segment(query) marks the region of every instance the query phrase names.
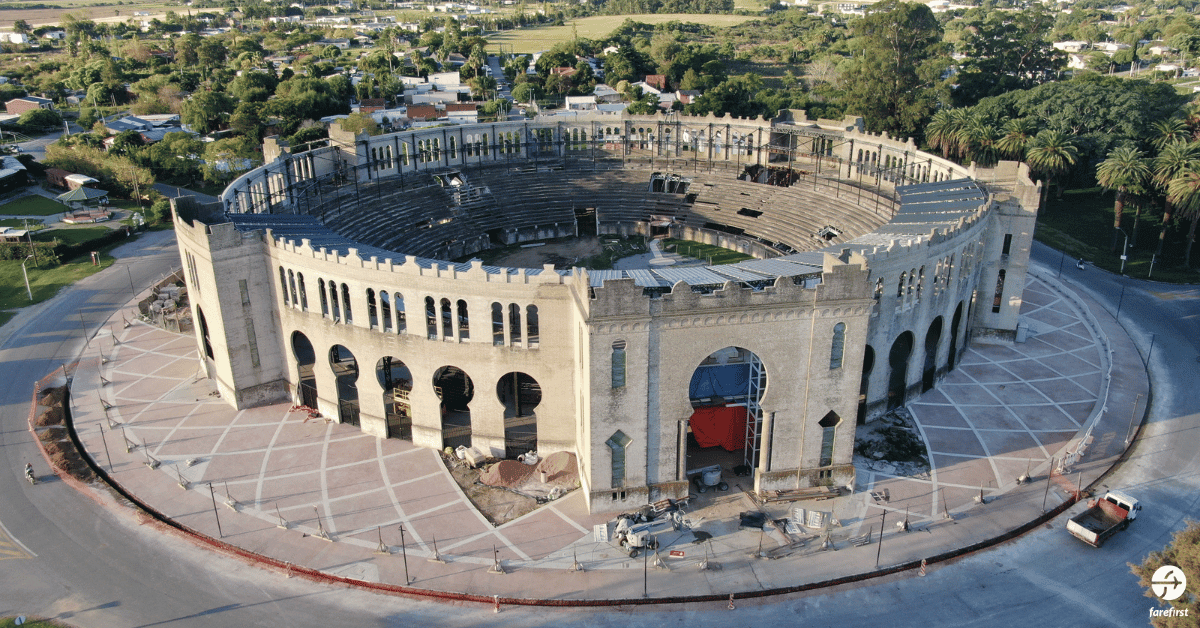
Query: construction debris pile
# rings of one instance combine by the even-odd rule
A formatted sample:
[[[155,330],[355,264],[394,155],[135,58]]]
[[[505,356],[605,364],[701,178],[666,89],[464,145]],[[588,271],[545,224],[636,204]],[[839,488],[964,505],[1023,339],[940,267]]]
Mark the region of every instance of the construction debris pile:
[[[557,452],[543,459],[538,459],[535,453],[523,456],[523,460],[502,460],[486,467],[480,474],[479,481],[488,486],[507,489],[533,498],[541,502],[557,499],[580,486],[575,454],[568,452]]]
[[[854,462],[856,467],[889,476],[927,477],[930,470],[927,450],[910,414],[905,408],[901,407],[857,430],[854,452]]]

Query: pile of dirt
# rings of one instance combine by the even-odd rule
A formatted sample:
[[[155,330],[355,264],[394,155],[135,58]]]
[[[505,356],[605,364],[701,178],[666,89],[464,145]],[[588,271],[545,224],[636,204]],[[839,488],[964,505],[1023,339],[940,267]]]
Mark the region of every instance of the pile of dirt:
[[[39,440],[44,443],[49,443],[64,440],[67,438],[66,430],[60,427],[51,427],[40,432],[38,436]]]
[[[486,485],[496,487],[513,488],[525,482],[535,471],[535,467],[515,460],[503,460],[489,467],[480,474],[480,482]]]
[[[64,420],[64,412],[62,406],[61,405],[48,408],[39,414],[34,424],[39,427],[53,426],[62,425]]]
[[[556,483],[560,480],[568,479],[568,475],[577,477],[577,471],[576,458],[574,454],[569,452],[557,452],[542,460],[535,468],[539,473],[544,472],[547,474],[547,482],[552,484]]]
[[[62,407],[66,392],[66,386],[59,386],[44,389],[38,401],[39,405],[51,407]]]

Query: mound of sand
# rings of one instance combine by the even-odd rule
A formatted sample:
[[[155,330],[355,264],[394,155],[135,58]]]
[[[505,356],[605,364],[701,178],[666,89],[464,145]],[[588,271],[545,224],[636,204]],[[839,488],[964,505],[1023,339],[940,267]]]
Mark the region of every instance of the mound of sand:
[[[513,488],[521,484],[531,475],[535,473],[535,466],[526,465],[516,460],[503,460],[493,465],[480,474],[480,482],[489,486]]]
[[[557,452],[540,461],[535,470],[547,473],[547,481],[552,483],[559,479],[564,479],[577,473],[576,458],[574,454],[569,452]]]

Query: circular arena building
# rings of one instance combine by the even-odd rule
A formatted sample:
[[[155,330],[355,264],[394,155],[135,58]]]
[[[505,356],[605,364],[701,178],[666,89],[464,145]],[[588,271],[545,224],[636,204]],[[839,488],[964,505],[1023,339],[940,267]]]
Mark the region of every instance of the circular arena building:
[[[354,135],[332,124],[328,144],[295,151],[274,137],[264,143],[265,164],[232,182],[215,205],[175,198],[176,228],[201,356],[223,398],[237,408],[290,400],[381,438],[403,438],[426,448],[465,447],[474,455],[512,457],[525,452],[573,452],[591,512],[622,511],[666,498],[684,498],[699,470],[716,465],[755,491],[852,484],[855,428],[936,384],[969,342],[1013,342],[1041,189],[1012,161],[979,171],[918,151],[913,142],[865,133],[860,119],[808,120],[803,111],[783,111],[774,119],[583,114],[498,123],[425,128],[378,136]],[[634,270],[493,267],[471,257],[485,250],[565,237],[671,237],[741,251],[753,259],[729,264],[672,264],[664,257]]]

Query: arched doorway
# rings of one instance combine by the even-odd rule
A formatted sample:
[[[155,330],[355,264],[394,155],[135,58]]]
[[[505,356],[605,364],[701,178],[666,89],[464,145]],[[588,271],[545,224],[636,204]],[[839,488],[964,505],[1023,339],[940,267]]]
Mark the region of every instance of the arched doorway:
[[[925,338],[925,348],[924,365],[922,375],[922,392],[926,392],[934,387],[937,369],[937,355],[941,337],[943,324],[943,318],[938,315],[930,325]]]
[[[383,390],[383,398],[385,413],[387,437],[412,441],[412,417],[409,396],[412,386],[412,376],[406,365],[400,359],[390,356],[385,356],[378,361],[376,370],[377,378]]]
[[[862,373],[860,383],[859,401],[858,406],[856,422],[859,426],[866,423],[867,401],[869,390],[870,376],[874,365],[875,357],[873,348],[869,345],[865,345]]]
[[[757,466],[761,439],[762,411],[759,405],[767,384],[767,374],[759,357],[747,349],[729,346],[710,354],[695,369],[689,385],[689,397],[693,410],[688,426],[685,469],[689,478],[693,478],[699,469],[719,465],[725,473],[736,472],[750,473]]]
[[[474,393],[473,384],[470,377],[460,368],[453,366],[444,366],[436,371],[433,377],[434,392],[441,401],[440,406],[442,429],[443,447],[471,446],[471,419],[469,405]]]
[[[292,348],[298,372],[297,388],[299,392],[300,404],[313,410],[317,409],[317,391],[314,371],[315,361],[315,349],[305,334],[295,330],[292,335]]]
[[[338,422],[356,426],[360,426],[359,401],[356,383],[359,373],[356,359],[351,351],[342,345],[338,344],[331,347],[329,354],[329,362],[337,383],[338,411]]]
[[[912,332],[905,331],[894,341],[889,354],[890,373],[887,400],[887,406],[889,410],[904,405],[905,401],[908,362],[913,348],[914,341]]]
[[[537,381],[529,375],[519,372],[511,372],[498,379],[496,390],[498,399],[504,407],[505,440],[506,458],[515,458],[520,455],[537,449],[537,420],[535,409],[542,399],[542,392]]]
[[[948,370],[954,369],[956,364],[958,353],[958,340],[959,330],[963,309],[963,303],[959,302],[951,322],[950,347],[948,361]]]

